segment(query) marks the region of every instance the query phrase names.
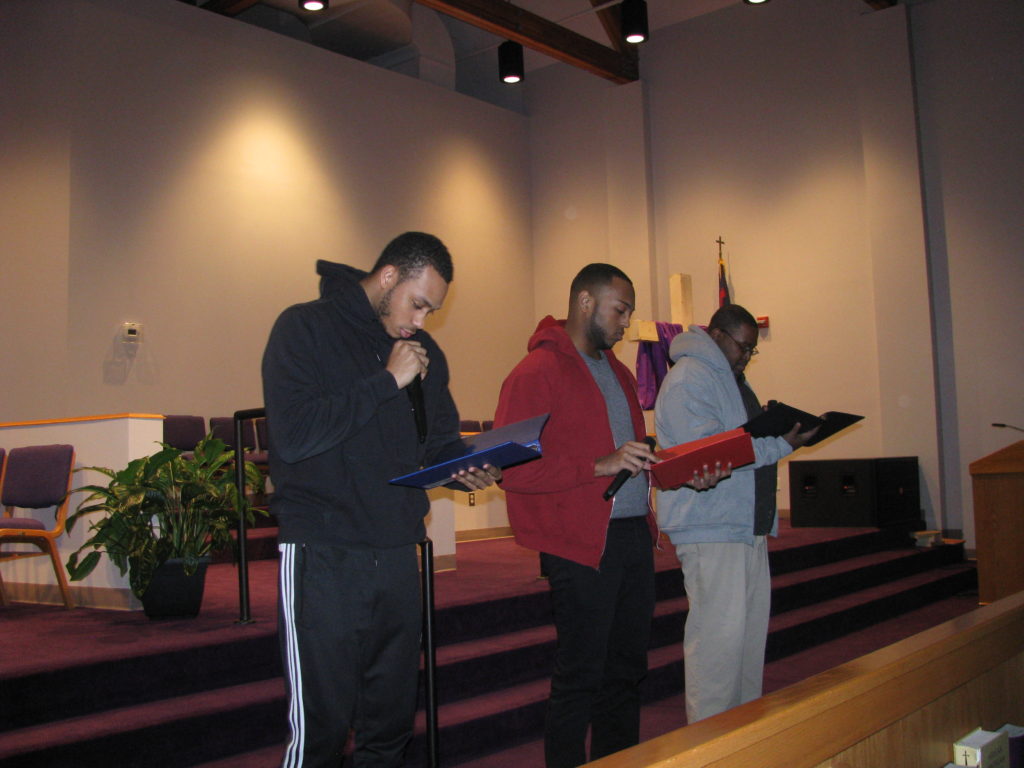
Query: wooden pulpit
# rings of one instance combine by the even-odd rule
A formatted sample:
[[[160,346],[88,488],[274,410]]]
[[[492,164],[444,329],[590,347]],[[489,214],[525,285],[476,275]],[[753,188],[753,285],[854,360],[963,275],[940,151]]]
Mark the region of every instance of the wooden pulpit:
[[[979,602],[986,604],[1024,590],[1024,439],[971,463],[969,469],[972,478],[979,593]]]

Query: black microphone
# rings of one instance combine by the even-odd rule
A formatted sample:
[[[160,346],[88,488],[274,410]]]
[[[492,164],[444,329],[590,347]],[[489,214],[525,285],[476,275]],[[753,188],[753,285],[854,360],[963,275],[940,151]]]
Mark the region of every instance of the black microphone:
[[[622,469],[616,475],[603,494],[603,499],[607,501],[611,499],[632,475],[632,472],[628,469]],[[654,451],[656,443],[654,437],[646,436],[643,441]]]
[[[992,423],[991,426],[999,428],[1006,428],[1022,432],[1024,431],[1021,427],[1010,424],[1002,423]]]
[[[407,385],[406,390],[412,405],[419,442],[424,443],[427,435],[427,425],[422,384],[420,375],[418,373],[411,382]]]

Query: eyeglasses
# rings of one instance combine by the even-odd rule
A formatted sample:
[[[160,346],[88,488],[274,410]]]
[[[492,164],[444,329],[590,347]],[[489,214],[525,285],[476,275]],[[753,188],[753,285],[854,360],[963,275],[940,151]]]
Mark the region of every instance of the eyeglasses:
[[[760,353],[755,345],[750,345],[744,344],[739,341],[729,333],[723,330],[723,331],[737,346],[740,350],[742,354],[751,357],[755,356]]]

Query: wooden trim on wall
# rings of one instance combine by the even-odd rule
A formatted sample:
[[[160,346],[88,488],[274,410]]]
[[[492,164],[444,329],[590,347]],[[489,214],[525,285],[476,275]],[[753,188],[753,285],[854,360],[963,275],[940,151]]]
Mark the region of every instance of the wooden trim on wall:
[[[0,423],[0,428],[51,425],[70,423],[123,419],[133,418],[134,419],[164,419],[165,415],[157,414],[127,413],[117,414],[99,415],[30,421]]]
[[[490,528],[459,530],[455,532],[456,543],[474,541],[487,540],[499,538],[508,538],[513,536],[513,532],[510,526],[499,526]]]

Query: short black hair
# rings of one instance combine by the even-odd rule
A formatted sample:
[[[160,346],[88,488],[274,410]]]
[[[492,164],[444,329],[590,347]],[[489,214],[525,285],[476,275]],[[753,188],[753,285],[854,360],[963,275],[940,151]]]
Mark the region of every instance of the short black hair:
[[[611,264],[601,263],[591,263],[580,270],[572,281],[570,289],[570,301],[574,300],[582,290],[586,290],[592,294],[597,287],[610,284],[614,278],[619,278],[632,285],[630,278],[620,269]]]
[[[736,330],[742,326],[747,325],[758,328],[757,320],[743,307],[737,304],[726,304],[719,308],[713,315],[708,326],[708,330],[719,329],[727,332]]]
[[[379,257],[371,272],[376,272],[384,266],[391,265],[398,269],[399,282],[417,275],[426,267],[433,267],[446,283],[451,283],[453,276],[453,265],[449,251],[439,238],[427,233],[411,231],[403,233],[389,242]]]

